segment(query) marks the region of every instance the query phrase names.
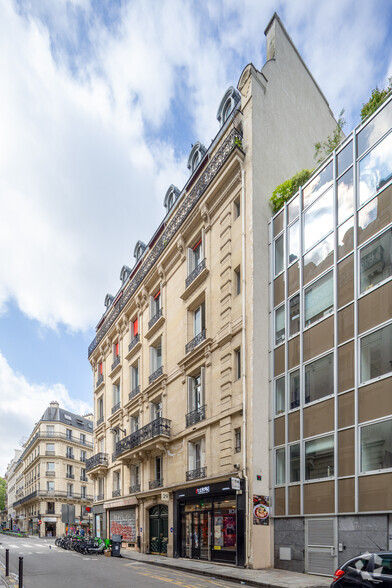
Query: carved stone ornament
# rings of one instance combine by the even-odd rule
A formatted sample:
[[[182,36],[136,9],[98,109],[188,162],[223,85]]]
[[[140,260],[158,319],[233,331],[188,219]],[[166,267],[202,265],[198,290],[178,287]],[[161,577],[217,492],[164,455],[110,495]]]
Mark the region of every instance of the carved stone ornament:
[[[162,264],[159,264],[157,269],[161,284],[161,287],[164,287],[166,284],[166,276],[165,271]]]
[[[209,210],[206,204],[204,203],[200,205],[200,212],[204,225],[205,232],[209,231],[211,227],[210,219]]]
[[[180,254],[182,262],[183,261],[184,261],[186,257],[186,253],[185,242],[184,238],[181,236],[180,236],[177,241],[177,248]]]

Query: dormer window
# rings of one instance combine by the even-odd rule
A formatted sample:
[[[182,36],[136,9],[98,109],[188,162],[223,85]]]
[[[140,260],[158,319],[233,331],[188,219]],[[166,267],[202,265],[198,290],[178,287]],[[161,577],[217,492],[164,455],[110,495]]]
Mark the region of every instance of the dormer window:
[[[121,270],[120,275],[120,279],[123,285],[126,281],[131,273],[131,269],[128,266],[124,265]]]
[[[105,300],[104,304],[107,310],[110,307],[114,299],[113,295],[107,294],[105,298]]]
[[[139,240],[136,244],[134,250],[134,256],[136,260],[137,263],[143,254],[146,248],[146,246],[143,242]]]
[[[204,157],[207,151],[205,147],[198,141],[195,145],[193,145],[189,156],[187,166],[192,175]]]
[[[227,120],[237,104],[240,100],[240,95],[238,91],[232,86],[230,86],[223,97],[219,106],[217,113],[217,119],[222,127]]]
[[[175,186],[171,185],[168,189],[166,193],[164,201],[164,205],[168,213],[170,210],[173,206],[178,198],[180,194],[180,190]]]

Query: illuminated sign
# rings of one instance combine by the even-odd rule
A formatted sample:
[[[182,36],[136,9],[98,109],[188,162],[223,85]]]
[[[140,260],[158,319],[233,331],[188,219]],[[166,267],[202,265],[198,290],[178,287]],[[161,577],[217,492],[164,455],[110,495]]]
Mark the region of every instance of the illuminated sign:
[[[205,487],[197,488],[196,490],[196,494],[205,494],[210,492],[210,486],[203,486]]]

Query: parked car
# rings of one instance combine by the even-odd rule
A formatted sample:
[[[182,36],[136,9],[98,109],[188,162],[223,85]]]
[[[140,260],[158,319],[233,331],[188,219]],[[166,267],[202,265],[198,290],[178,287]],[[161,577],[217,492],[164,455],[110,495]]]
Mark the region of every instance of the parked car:
[[[335,572],[332,583],[330,588],[351,588],[355,587],[374,588],[392,587],[392,552],[388,552],[378,551],[380,552],[365,553],[349,560],[341,566]]]

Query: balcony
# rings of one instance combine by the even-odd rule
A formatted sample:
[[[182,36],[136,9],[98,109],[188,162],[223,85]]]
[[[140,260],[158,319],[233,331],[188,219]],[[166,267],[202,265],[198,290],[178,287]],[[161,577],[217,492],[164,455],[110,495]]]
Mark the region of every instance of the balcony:
[[[56,473],[55,471],[51,470],[47,470],[45,473],[46,476],[49,477],[55,477]]]
[[[99,501],[103,501],[104,499],[104,494],[102,493],[103,494],[99,494],[96,496],[96,500],[97,502]]]
[[[200,422],[206,418],[205,416],[206,412],[206,405],[203,406],[191,412],[186,415],[186,427],[188,427]]]
[[[103,382],[104,381],[103,374],[100,374],[96,382],[96,389],[98,389]]]
[[[46,450],[45,453],[46,456],[55,456],[55,451],[53,450]]]
[[[199,468],[192,470],[186,472],[186,480],[189,481],[205,477],[206,475],[206,467],[201,467],[203,468]]]
[[[111,366],[111,372],[119,365],[121,360],[120,355],[117,355]]]
[[[149,384],[153,383],[156,380],[163,374],[163,366],[160,366],[159,368],[152,373],[149,377]]]
[[[161,307],[157,313],[151,318],[148,324],[148,329],[146,334],[145,335],[146,338],[149,339],[157,332],[164,323],[165,319],[163,315],[163,310]]]
[[[67,472],[66,474],[66,478],[70,479],[74,479],[75,477],[75,475],[71,473]]]
[[[171,420],[159,417],[137,431],[120,440],[116,444],[116,455],[117,457],[134,449],[147,442],[160,436],[170,437]]]
[[[140,392],[140,385],[137,385],[129,394],[129,400],[131,400],[137,396]]]
[[[129,494],[132,494],[140,492],[140,488],[141,488],[140,484],[136,484],[129,487]]]
[[[33,441],[41,439],[56,440],[64,440],[68,443],[79,445],[90,448],[93,448],[93,443],[89,441],[85,440],[80,440],[82,439],[73,436],[69,437],[67,434],[59,432],[48,432],[40,431],[35,434]],[[46,450],[45,455],[55,455],[54,450],[52,453],[48,453]],[[32,445],[32,441],[29,445],[30,446]]]
[[[96,423],[96,427],[99,427],[104,421],[104,416],[101,416],[101,417],[97,419]]]
[[[128,347],[128,352],[131,352],[134,348],[140,341],[140,335],[139,332],[136,336],[135,335],[129,344]]]
[[[116,489],[118,490],[114,490],[112,491],[112,495],[113,499],[115,497],[120,497],[121,495],[121,489]]]
[[[109,454],[100,452],[91,457],[92,458],[87,459],[86,464],[86,469],[87,471],[91,471],[97,469],[97,472],[101,470],[102,471],[106,471],[106,470],[108,466],[108,455]]]
[[[88,480],[89,479],[85,476],[80,475],[82,476],[80,476],[80,481],[87,482]]]
[[[157,479],[149,482],[149,489],[154,489],[158,488],[163,487],[163,479],[161,478],[162,479]]]
[[[160,308],[156,314],[149,320],[148,326],[148,330],[150,330],[157,322],[162,316],[162,308]]]
[[[67,451],[66,456],[67,459],[71,459],[73,460],[75,459],[75,455],[72,453],[68,453]]]
[[[80,457],[80,461],[84,463],[88,460],[87,459],[84,455],[83,457]]]
[[[112,415],[116,412],[121,408],[121,402],[118,402],[117,404],[112,407],[111,411]]]
[[[54,515],[56,514],[55,511],[56,510],[46,510],[45,514],[48,515]]]
[[[189,342],[186,344],[185,349],[185,354],[187,354],[192,351],[201,343],[206,339],[206,330],[204,327],[201,332],[197,335]]]

